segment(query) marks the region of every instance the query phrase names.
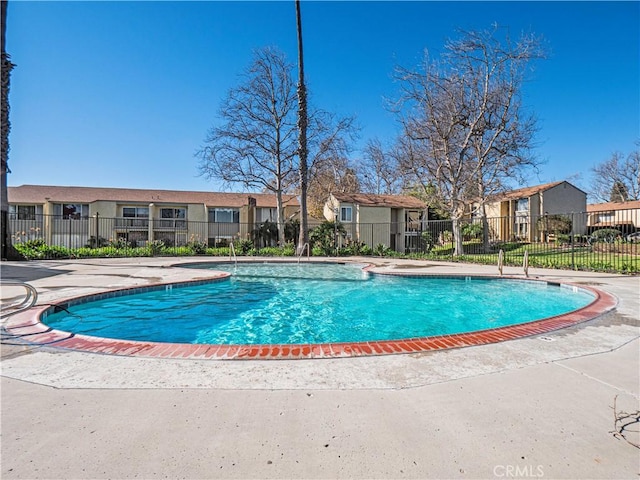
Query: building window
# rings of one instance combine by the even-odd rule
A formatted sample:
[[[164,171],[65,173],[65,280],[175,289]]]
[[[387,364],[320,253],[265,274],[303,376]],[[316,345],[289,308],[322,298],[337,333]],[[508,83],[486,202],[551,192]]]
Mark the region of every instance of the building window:
[[[352,222],[352,208],[353,207],[350,206],[346,207],[341,207],[340,210],[340,221],[343,222]]]
[[[405,211],[405,215],[406,231],[417,231],[421,230],[422,212],[420,211],[408,210]]]
[[[123,207],[123,212],[122,216],[126,218],[149,218],[149,207]]]
[[[187,229],[186,215],[186,208],[160,208],[160,219],[158,222],[154,222],[154,228],[156,227],[164,229]],[[176,246],[176,243],[171,244]]]
[[[122,214],[125,220],[117,220],[117,226],[136,227],[148,227],[149,207],[123,207]]]
[[[615,220],[615,214],[612,210],[607,212],[601,212],[597,214],[597,222],[605,224],[606,223],[612,224]]]
[[[517,200],[516,207],[516,212],[528,212],[529,208],[529,200],[528,198],[525,198]]]
[[[12,219],[19,220],[36,220],[36,215],[42,215],[42,207],[33,205],[9,205],[9,213]]]
[[[89,218],[89,204],[54,204],[54,215],[62,217],[64,219],[74,219]]]
[[[518,239],[523,240],[527,238],[528,234],[528,224],[526,223],[517,223],[516,225],[517,231],[517,235]]]
[[[186,218],[186,208],[161,208],[160,215],[162,219],[182,219]]]
[[[256,214],[256,223],[261,223],[269,221],[270,222],[277,222],[277,208],[262,207],[257,209]]]
[[[209,210],[209,222],[214,223],[239,223],[239,210],[235,209],[230,209],[216,208]]]

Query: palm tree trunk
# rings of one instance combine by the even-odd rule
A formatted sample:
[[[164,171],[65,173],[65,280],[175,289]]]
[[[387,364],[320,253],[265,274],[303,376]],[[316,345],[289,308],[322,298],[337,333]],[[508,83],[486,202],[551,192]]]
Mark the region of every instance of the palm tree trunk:
[[[300,190],[300,228],[298,244],[298,248],[301,252],[304,246],[308,241],[307,191],[308,187],[308,169],[307,160],[308,156],[307,137],[307,128],[308,124],[307,111],[307,96],[304,75],[302,29],[300,9],[300,0],[295,0],[298,48],[298,85],[297,89],[298,101],[299,160]]]
[[[9,139],[10,124],[9,119],[9,99],[10,77],[11,71],[15,65],[11,63],[10,58],[5,49],[6,41],[6,23],[8,0],[1,0],[1,31],[0,35],[1,51],[1,116],[0,120],[1,132],[1,150],[0,195],[1,217],[1,259],[16,260],[21,259],[20,255],[13,247],[11,242],[9,225],[7,183],[7,175],[10,171],[8,167]]]

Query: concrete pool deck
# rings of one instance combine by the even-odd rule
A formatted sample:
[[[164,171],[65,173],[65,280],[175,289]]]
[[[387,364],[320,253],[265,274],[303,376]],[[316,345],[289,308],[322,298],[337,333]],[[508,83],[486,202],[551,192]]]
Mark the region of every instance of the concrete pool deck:
[[[620,427],[638,416],[640,388],[640,278],[598,273],[530,269],[530,277],[592,286],[617,296],[618,309],[594,320],[562,330],[496,344],[441,351],[374,357],[264,361],[222,361],[114,356],[23,345],[2,344],[2,478],[543,478],[637,478],[640,468],[638,424]],[[116,288],[180,280],[195,274],[169,266],[203,259],[145,258],[2,263],[2,277],[28,281],[38,289],[40,305],[59,299]],[[376,263],[381,270],[448,275],[497,275],[497,268],[477,265],[363,258],[356,261]],[[523,277],[522,269],[505,267],[505,275]]]

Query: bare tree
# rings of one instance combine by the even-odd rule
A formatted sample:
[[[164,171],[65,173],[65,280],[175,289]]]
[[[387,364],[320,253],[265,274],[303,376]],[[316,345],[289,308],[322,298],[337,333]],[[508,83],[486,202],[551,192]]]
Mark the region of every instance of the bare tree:
[[[591,188],[591,192],[599,201],[623,201],[640,200],[640,148],[628,154],[625,159],[623,154],[619,152],[613,153],[609,160],[595,166],[592,170],[593,174]],[[635,144],[640,147],[640,140]]]
[[[331,193],[357,193],[361,191],[359,182],[354,168],[351,167],[346,157],[341,156],[339,157],[327,158],[315,165],[309,183],[308,200],[309,212],[313,217],[322,218],[324,206],[328,198]]]
[[[341,117],[322,110],[314,110],[309,116],[309,125],[308,148],[309,153],[308,204],[309,213],[316,217],[321,216],[323,206],[330,193],[353,188],[358,189],[353,191],[359,191],[359,186],[355,176],[355,172],[348,159],[352,150],[351,146],[358,133],[354,117]]]
[[[523,35],[514,45],[507,34],[500,38],[496,26],[492,31],[474,32],[463,32],[460,40],[448,42],[440,61],[431,61],[427,53],[420,70],[397,69],[397,78],[402,84],[402,94],[398,113],[403,125],[403,139],[400,143],[403,154],[401,166],[412,182],[422,186],[425,194],[443,207],[452,218],[456,256],[463,253],[461,221],[474,203],[483,208],[488,196],[504,188],[505,183],[524,169],[536,165],[534,158],[529,154],[535,129],[535,119],[524,111],[520,98],[523,81],[530,61],[543,56],[540,40],[532,35]]]
[[[230,90],[219,111],[220,125],[212,128],[199,155],[201,159],[199,166],[200,174],[209,179],[220,179],[226,184],[240,184],[249,189],[258,189],[275,193],[277,200],[277,220],[280,244],[285,244],[283,196],[296,180],[296,156],[298,152],[296,122],[296,99],[295,88],[291,75],[292,66],[287,62],[284,54],[273,48],[264,48],[255,53],[253,62],[243,76],[243,83]]]
[[[359,164],[358,172],[363,190],[369,193],[382,194],[399,194],[402,190],[402,179],[397,165],[396,156],[392,150],[386,150],[378,138],[368,141],[364,149],[362,161]]]
[[[199,171],[205,178],[221,180],[227,185],[240,184],[247,188],[270,192],[276,194],[279,237],[280,244],[284,244],[284,210],[281,197],[285,193],[296,193],[302,198],[299,160],[300,156],[299,119],[295,85],[292,79],[293,66],[287,62],[284,54],[272,48],[266,48],[256,52],[253,63],[243,75],[241,85],[230,90],[219,111],[220,124],[211,130],[198,154],[200,158]],[[350,149],[350,143],[356,134],[355,120],[351,117],[340,118],[323,110],[311,109],[307,115],[305,148],[307,160],[307,189],[314,184],[316,171],[339,159],[346,159]]]
[[[1,177],[0,181],[1,231],[1,259],[17,260],[21,258],[11,243],[9,224],[9,211],[7,189],[7,176],[10,171],[8,166],[10,121],[9,116],[10,107],[9,102],[10,79],[11,71],[15,66],[10,60],[10,55],[5,51],[6,39],[6,25],[8,0],[1,0],[1,31],[0,35],[1,53],[1,117],[0,121],[1,133]]]

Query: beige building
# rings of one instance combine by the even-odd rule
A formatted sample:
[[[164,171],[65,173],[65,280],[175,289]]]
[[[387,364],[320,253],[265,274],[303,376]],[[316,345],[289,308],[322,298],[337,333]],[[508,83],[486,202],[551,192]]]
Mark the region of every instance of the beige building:
[[[276,222],[276,196],[271,194],[253,194],[160,190],[25,185],[8,188],[9,214],[11,232],[19,237],[17,241],[38,236],[49,244],[77,247],[90,243],[92,238],[110,240],[123,239],[135,246],[141,246],[152,240],[163,240],[167,245],[178,246],[193,241],[207,242],[211,246],[237,239],[247,238],[256,227],[266,221]],[[287,195],[284,199],[285,218],[292,218],[299,213],[299,202],[295,196]]]
[[[640,229],[640,201],[619,202],[610,202],[587,205],[588,219],[588,229],[592,231],[605,228],[611,228],[619,230],[622,234],[634,233]]]
[[[545,226],[545,220],[560,215],[571,219],[573,234],[586,234],[586,193],[568,182],[560,181],[510,191],[493,197],[486,206],[487,217],[491,220],[492,233],[495,238],[502,241],[516,240],[533,242],[538,241],[546,241],[551,232]]]
[[[330,194],[330,196],[324,207],[324,215],[327,220],[337,220],[344,225],[347,231],[347,238],[356,241],[363,242],[373,248],[380,244],[387,246],[396,251],[405,252],[412,251],[418,247],[418,237],[423,230],[427,219],[427,205],[419,199],[408,196],[398,195],[350,194]]]

